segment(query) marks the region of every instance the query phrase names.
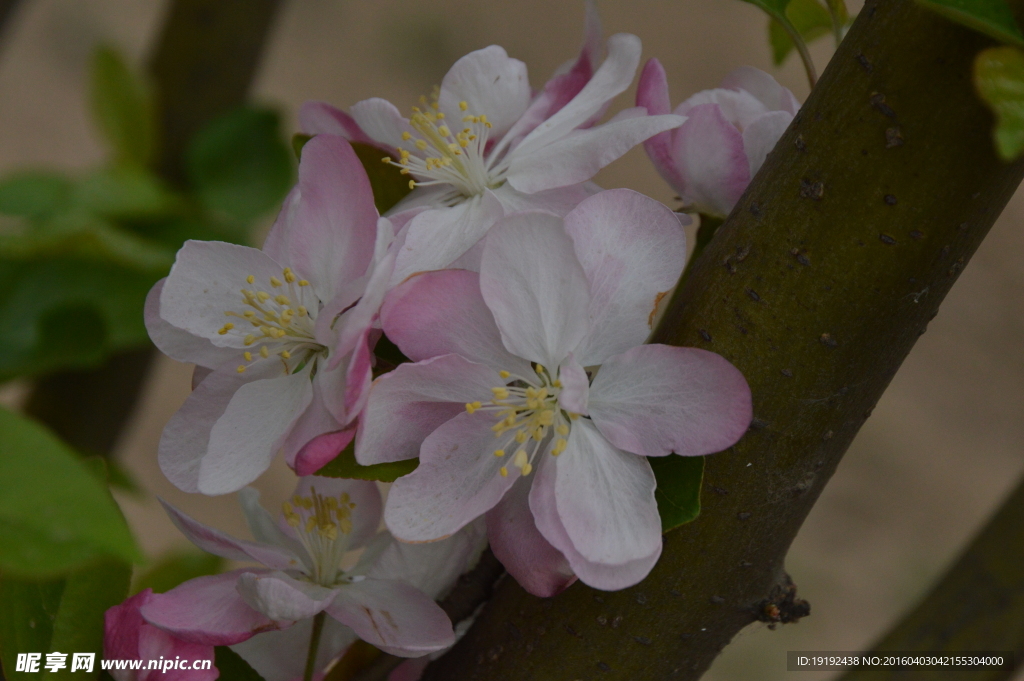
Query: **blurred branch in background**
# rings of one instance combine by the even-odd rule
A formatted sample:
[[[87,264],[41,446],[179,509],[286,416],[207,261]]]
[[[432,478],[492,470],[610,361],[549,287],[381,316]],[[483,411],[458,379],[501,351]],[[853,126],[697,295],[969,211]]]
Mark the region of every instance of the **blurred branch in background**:
[[[0,41],[3,37],[3,32],[5,29],[8,21],[14,14],[17,8],[20,4],[22,0],[0,0]]]

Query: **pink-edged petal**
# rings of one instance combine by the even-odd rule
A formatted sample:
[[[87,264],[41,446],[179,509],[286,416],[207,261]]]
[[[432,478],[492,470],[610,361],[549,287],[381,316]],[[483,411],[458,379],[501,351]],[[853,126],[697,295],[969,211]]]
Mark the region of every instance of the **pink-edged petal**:
[[[217,575],[202,577],[190,580],[163,594],[155,594],[151,600],[140,609],[146,621],[183,640],[206,645],[231,645],[245,640],[258,633],[286,628],[291,625],[291,621],[275,621],[248,606],[236,590],[236,584],[241,575],[260,571],[241,569]]]
[[[104,617],[104,657],[119,659],[139,659],[139,641],[142,627],[146,624],[138,609],[152,598],[153,590],[148,588],[123,602],[108,609]],[[111,670],[113,676],[120,681],[129,681],[131,677],[123,670],[118,674],[115,670]]]
[[[287,263],[299,277],[312,281],[321,299],[328,302],[346,283],[364,276],[372,260],[378,217],[367,175],[351,146],[344,138],[332,135],[318,135],[304,145],[299,166],[298,193],[292,206],[286,206],[268,238],[268,243],[282,240],[275,233],[280,231],[284,233],[289,255]]]
[[[555,491],[557,474],[555,462],[548,460],[539,465],[530,493],[529,503],[538,529],[547,540],[566,557],[573,571],[581,581],[595,588],[606,590],[616,590],[632,586],[644,579],[656,563],[661,553],[661,542],[653,553],[624,563],[612,565],[586,560],[574,546],[562,522],[557,508]]]
[[[736,69],[726,76],[720,86],[720,88],[746,91],[759,100],[770,111],[783,111],[795,115],[799,108],[799,103],[791,91],[779,84],[772,76],[765,72],[750,66],[743,66]]]
[[[775,111],[764,114],[753,121],[743,130],[744,149],[748,159],[750,176],[753,177],[757,173],[768,154],[775,146],[793,119],[793,115],[783,111]]]
[[[269,287],[270,276],[281,276],[283,267],[258,249],[222,242],[188,240],[179,251],[161,292],[159,300],[160,315],[170,324],[195,336],[207,339],[218,347],[244,348],[244,333],[218,333],[229,319],[224,312],[242,310],[244,302],[240,289],[248,287],[247,276],[255,276],[256,288]]]
[[[303,565],[298,555],[280,545],[266,544],[237,539],[214,528],[202,524],[163,500],[159,499],[166,512],[179,531],[195,545],[203,551],[232,560],[245,562],[254,561],[274,569],[300,569]]]
[[[367,578],[339,588],[334,601],[326,610],[330,616],[352,628],[363,640],[391,654],[407,657],[416,657],[448,647],[454,643],[454,633],[449,619],[437,604],[417,589],[401,582]]]
[[[460,121],[468,113],[472,115],[485,115],[493,127],[490,132],[493,137],[500,137],[520,118],[530,103],[531,94],[526,65],[521,61],[509,57],[503,48],[493,45],[470,53],[457,60],[442,80],[438,102],[440,110],[452,121]],[[466,102],[468,108],[463,112],[459,102]]]
[[[562,384],[562,388],[558,397],[559,405],[567,411],[586,415],[588,411],[589,389],[589,378],[584,368],[571,352],[559,368],[558,377]]]
[[[588,287],[585,274],[574,253],[571,240],[565,232],[562,220],[556,216],[541,212],[527,212],[506,217],[493,227],[485,243],[480,276],[481,293],[494,317],[505,347],[514,355],[554,368],[577,346],[587,331]]]
[[[342,450],[351,442],[355,435],[355,427],[347,429],[323,434],[311,440],[297,452],[292,468],[296,474],[301,476],[312,475],[339,455]]]
[[[359,127],[375,142],[395,148],[408,145],[402,138],[402,132],[408,132],[413,135],[418,134],[409,124],[394,105],[387,101],[379,98],[373,98],[356,103],[350,110],[351,117]]]
[[[242,599],[252,608],[277,621],[297,621],[312,617],[326,608],[334,599],[335,591],[309,582],[296,580],[281,572],[259,573],[246,572],[239,577],[236,588]]]
[[[388,288],[388,283],[395,265],[395,253],[392,251],[385,254],[379,263],[374,266],[361,297],[354,307],[346,314],[338,338],[335,357],[339,357],[355,350],[361,341],[365,344],[366,335],[376,319]],[[332,358],[331,367],[336,366],[337,362]]]
[[[543,210],[563,217],[585,199],[601,191],[600,187],[590,182],[561,187],[530,194],[517,191],[507,183],[494,190],[495,195],[501,203],[506,216],[517,212]]]
[[[661,203],[628,189],[607,190],[586,200],[565,217],[565,229],[573,241],[575,253],[587,276],[590,293],[590,330],[574,353],[583,366],[598,365],[609,357],[642,343],[650,334],[655,310],[662,297],[676,285],[685,264],[686,254],[685,233],[674,213]]]
[[[514,150],[510,159],[506,180],[517,190],[528,193],[584,182],[594,176],[599,170],[617,159],[638,144],[655,135],[680,126],[685,119],[677,115],[644,116],[639,111],[627,113],[616,119],[590,129],[576,131],[528,154]]]
[[[475,401],[489,401],[493,396],[490,388],[504,384],[496,369],[468,361],[457,355],[445,355],[420,362],[403,364],[378,378],[374,383],[358,427],[355,454],[358,463],[369,465],[418,457],[423,440],[437,428],[465,410],[465,403]]]
[[[372,329],[367,328],[357,341],[346,370],[346,381],[344,395],[344,412],[346,425],[351,424],[364,409],[372,383],[372,369],[373,355],[370,347],[369,338]]]
[[[383,505],[380,492],[375,482],[371,481],[352,479],[332,478],[317,476],[305,476],[300,479],[292,496],[310,497],[315,489],[316,493],[322,496],[342,497],[347,494],[349,501],[353,504],[351,518],[352,528],[347,536],[348,548],[353,549],[366,545],[376,533],[380,523]]]
[[[751,94],[745,91],[717,88],[699,92],[688,99],[678,106],[674,113],[684,116],[689,116],[690,111],[696,107],[708,104],[716,104],[727,122],[741,130],[756,118],[768,112],[768,108],[764,104]]]
[[[683,201],[711,214],[723,216],[727,215],[750,181],[749,165],[743,146],[742,134],[725,117],[717,104],[702,104],[691,109],[687,114],[687,119],[675,135],[675,155],[685,182]]]
[[[144,316],[146,327],[150,338],[160,351],[174,359],[183,362],[190,362],[206,368],[214,368],[240,354],[237,349],[214,346],[208,339],[196,336],[172,325],[160,316],[160,298],[166,278],[157,282],[149,292],[145,301]]]
[[[480,291],[479,274],[464,270],[443,270],[420,274],[409,278],[390,292],[381,311],[381,323],[385,333],[411,360],[418,361],[453,353],[471,361],[521,374],[530,371],[530,364],[505,350],[497,327]]]
[[[671,110],[666,72],[658,59],[652,58],[646,64],[639,79],[636,100],[637,106],[645,107],[650,115],[670,114]],[[681,193],[685,184],[673,156],[673,132],[669,130],[657,134],[644,141],[644,148],[658,173],[672,188]]]
[[[390,491],[385,511],[385,521],[391,532],[400,540],[417,542],[438,540],[450,536],[479,516],[494,507],[520,474],[517,468],[509,466],[505,477],[498,470],[509,464],[510,454],[499,458],[493,454],[505,441],[495,437],[492,427],[496,422],[494,415],[486,411],[473,414],[463,413],[440,426],[423,443],[420,453],[420,465],[413,472],[396,480]]]
[[[393,286],[416,272],[444,269],[478,242],[504,213],[500,203],[491,191],[487,191],[483,195],[471,197],[452,207],[441,207],[425,211],[415,216],[408,225],[404,242],[398,251],[396,265],[390,281]]]
[[[548,542],[538,530],[529,506],[529,495],[532,479],[526,476],[517,481],[499,503],[486,514],[488,537],[492,551],[518,583],[531,594],[541,597],[550,597],[562,591],[574,582],[576,578],[564,556]]]
[[[213,495],[237,491],[254,480],[266,470],[294,424],[310,404],[313,392],[308,371],[253,381],[238,387],[223,414],[210,431],[208,449],[199,466],[198,490]]]
[[[312,135],[326,134],[341,136],[351,141],[374,145],[378,144],[363,131],[351,116],[327,103],[319,101],[307,101],[301,105],[298,115],[300,127],[305,134]]]
[[[181,640],[154,626],[144,622],[140,632],[138,659],[149,661],[164,659],[168,660],[177,659],[191,660],[192,665],[198,665],[201,661],[209,662],[209,667],[205,669],[194,668],[150,670],[146,669],[140,670],[135,679],[141,681],[213,681],[219,677],[220,671],[214,666],[215,656],[214,646],[194,643]]]
[[[724,450],[736,442],[746,431],[752,418],[751,393],[743,375],[722,356],[695,348],[681,348],[655,344],[637,347],[611,358],[603,364],[591,387],[589,406],[594,425],[617,447],[642,456],[663,456],[673,452],[686,456],[704,455]]]
[[[297,623],[288,629],[260,634],[231,647],[263,677],[264,681],[298,681],[303,675],[312,628],[312,618]],[[324,619],[315,667],[315,678],[357,638],[350,628],[329,617]]]
[[[326,370],[321,365],[312,382],[312,400],[290,430],[282,446],[284,451],[286,464],[294,470],[298,470],[300,456],[313,441],[321,437],[328,437],[342,430],[343,426],[334,416],[325,399],[325,393],[344,392],[345,370]],[[298,473],[301,475],[310,473]]]

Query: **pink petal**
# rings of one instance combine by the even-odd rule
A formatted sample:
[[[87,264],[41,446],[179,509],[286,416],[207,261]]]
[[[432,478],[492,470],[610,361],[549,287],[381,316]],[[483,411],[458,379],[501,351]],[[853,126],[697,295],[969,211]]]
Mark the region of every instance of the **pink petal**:
[[[461,121],[464,115],[486,115],[493,126],[490,132],[491,137],[499,138],[517,121],[528,107],[531,97],[526,65],[519,60],[510,58],[502,47],[493,45],[486,48],[471,52],[455,62],[443,79],[440,87],[439,108],[452,121]],[[467,104],[467,111],[462,111],[460,105],[464,100]]]
[[[481,264],[480,285],[484,300],[494,316],[505,346],[512,354],[554,368],[573,350],[586,333],[589,296],[585,273],[576,258],[571,241],[565,233],[561,219],[551,214],[532,212],[512,215],[497,223],[488,235]]]
[[[256,634],[288,627],[292,622],[274,621],[247,605],[236,590],[236,583],[243,574],[260,571],[241,569],[218,575],[202,577],[190,580],[163,594],[155,594],[150,601],[141,608],[141,613],[147,622],[185,641],[207,645],[231,645],[245,640]]]
[[[380,524],[383,504],[379,490],[375,482],[371,481],[313,476],[305,476],[300,479],[292,496],[310,497],[314,489],[318,495],[340,497],[348,495],[350,502],[354,504],[351,517],[352,529],[347,538],[349,548],[354,549],[365,545],[375,534]]]
[[[313,439],[300,449],[295,458],[293,469],[297,475],[303,476],[312,475],[332,460],[351,442],[355,435],[355,427],[347,429],[323,434]]]
[[[395,106],[388,101],[378,98],[373,98],[356,103],[350,110],[351,115],[356,124],[375,142],[394,148],[410,145],[402,139],[402,133],[407,132],[418,136],[418,132],[410,126],[408,120],[403,117]]]
[[[671,113],[667,78],[664,68],[655,57],[647,62],[640,76],[636,98],[636,105],[645,107],[650,115],[659,115]],[[670,130],[656,134],[644,141],[644,147],[655,168],[666,182],[679,193],[683,192],[684,182],[672,154],[674,132]]]
[[[359,126],[350,115],[326,103],[318,101],[307,101],[300,107],[298,115],[300,126],[303,132],[309,135],[329,134],[343,137],[349,141],[377,145]]]
[[[338,338],[337,346],[329,366],[333,368],[338,362],[334,357],[340,357],[359,348],[360,343],[365,345],[368,333],[376,320],[382,303],[389,288],[388,283],[395,265],[395,252],[387,252],[373,268],[362,295],[353,308],[346,313]]]
[[[325,399],[325,393],[343,393],[345,389],[345,369],[329,371],[320,367],[312,382],[312,397],[309,405],[292,427],[284,441],[283,448],[287,465],[296,471],[300,457],[310,457],[310,452],[303,453],[317,438],[332,436],[342,429],[342,425],[334,416]],[[315,448],[320,452],[328,443],[322,443]]]
[[[768,112],[767,107],[753,95],[743,90],[730,90],[717,88],[699,92],[688,99],[677,107],[675,113],[679,115],[688,116],[691,111],[698,106],[709,104],[717,105],[726,121],[741,131],[756,118]]]
[[[721,88],[746,91],[758,99],[769,111],[783,111],[795,115],[799,108],[799,103],[791,91],[781,85],[769,74],[753,67],[743,66],[736,69],[726,76],[720,86]]]
[[[793,115],[786,112],[776,111],[767,113],[755,119],[743,131],[744,149],[748,159],[751,178],[757,173],[769,152],[773,149],[793,119]]]
[[[388,653],[405,657],[416,657],[448,647],[454,643],[454,635],[450,621],[437,604],[417,589],[400,582],[368,578],[339,588],[333,603],[327,609],[328,614],[352,628],[360,638]]]
[[[531,594],[542,597],[549,597],[557,594],[573,583],[576,578],[564,556],[547,541],[537,529],[528,501],[532,478],[523,478],[516,482],[499,503],[486,514],[488,535],[492,551],[518,583]]]
[[[574,353],[570,353],[566,359],[559,368],[558,378],[562,382],[563,386],[558,398],[559,405],[566,410],[579,414],[588,414],[588,409],[587,405],[589,397],[589,378],[584,368],[575,358]]]
[[[479,274],[464,270],[444,270],[415,275],[390,291],[381,312],[381,324],[389,339],[396,343],[405,355],[416,361],[453,353],[470,361],[519,373],[531,371],[529,364],[506,350],[493,317],[480,292]]]
[[[347,379],[344,395],[345,400],[344,405],[345,422],[348,426],[358,417],[365,407],[372,381],[372,368],[373,356],[368,339],[371,330],[367,328],[358,340],[346,370]]]
[[[325,609],[334,599],[335,591],[318,585],[293,579],[282,572],[258,573],[246,572],[239,577],[236,587],[239,594],[249,607],[262,613],[274,621],[295,621],[310,618]]]
[[[742,134],[726,119],[717,104],[702,104],[691,109],[687,114],[687,119],[675,135],[675,157],[684,178],[686,190],[682,196],[685,203],[692,204],[700,210],[716,215],[726,216],[745,189],[750,179],[748,160],[744,152]]]
[[[407,659],[390,672],[386,681],[419,681],[424,671],[431,661],[430,657],[424,656],[417,658]]]
[[[378,378],[374,383],[357,431],[355,453],[358,463],[368,465],[417,457],[423,440],[439,426],[464,411],[466,402],[488,401],[493,397],[490,388],[504,384],[496,369],[470,362],[456,355],[445,355],[413,364],[404,364]]]
[[[203,367],[214,368],[234,357],[238,356],[238,349],[217,347],[207,339],[193,335],[170,324],[160,316],[160,298],[166,278],[157,282],[147,294],[144,310],[144,317],[147,331],[151,339],[160,351],[172,358],[182,362],[191,362]]]
[[[615,356],[604,363],[593,382],[590,395],[590,414],[595,426],[617,447],[644,456],[663,456],[673,452],[685,456],[704,455],[724,450],[736,442],[746,431],[752,418],[751,394],[743,375],[724,358],[714,353],[694,348],[680,348],[663,345],[644,345]]]
[[[146,589],[121,603],[110,608],[106,612],[104,618],[104,657],[118,659],[139,659],[139,649],[140,627],[144,626],[145,622],[139,612],[139,608],[150,600],[153,594],[152,589]]]
[[[600,364],[607,358],[642,343],[649,336],[654,313],[660,299],[676,285],[685,264],[686,256],[685,234],[674,213],[660,203],[629,189],[616,189],[603,192],[585,200],[565,218],[565,229],[573,241],[575,253],[587,276],[590,293],[590,331],[575,351],[578,360],[584,367]]]
[[[207,660],[211,665],[206,669],[196,669],[140,670],[136,677],[137,681],[214,681],[221,674],[214,664],[215,654],[213,646],[193,643],[180,640],[152,625],[143,622],[140,632],[138,657],[146,661],[163,659],[170,660],[177,658],[189,661],[193,664]]]
[[[307,619],[283,630],[263,633],[231,647],[263,677],[264,681],[299,681],[303,675],[312,627],[312,619]],[[321,679],[323,670],[357,638],[351,629],[328,616],[324,621],[318,652],[314,678]]]
[[[551,189],[531,194],[519,192],[506,183],[494,190],[494,194],[501,202],[505,215],[510,215],[517,212],[542,210],[563,217],[585,199],[601,191],[601,187],[589,182]]]
[[[390,491],[385,511],[385,521],[391,532],[400,540],[418,542],[442,539],[451,535],[496,505],[518,476],[518,470],[510,465],[511,451],[504,457],[496,457],[493,452],[512,438],[498,439],[491,427],[497,422],[495,416],[487,411],[473,414],[463,413],[440,426],[423,443],[420,453],[420,465],[413,472],[396,480]],[[508,466],[508,476],[501,476],[498,469]]]
[[[346,283],[362,277],[367,271],[372,259],[378,217],[367,175],[349,143],[341,137],[330,135],[318,135],[304,145],[299,168],[298,193],[294,205],[283,210],[267,239],[268,243],[285,241],[289,255],[287,262],[299,277],[312,280],[322,301],[329,301]]]

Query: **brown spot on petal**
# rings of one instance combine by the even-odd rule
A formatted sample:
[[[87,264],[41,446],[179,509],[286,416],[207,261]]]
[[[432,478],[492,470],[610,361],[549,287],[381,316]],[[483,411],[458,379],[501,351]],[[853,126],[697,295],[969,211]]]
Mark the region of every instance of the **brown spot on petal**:
[[[657,313],[659,305],[662,300],[668,293],[667,291],[657,293],[655,297],[652,309],[649,315],[648,322],[649,328],[653,329],[655,317]]]

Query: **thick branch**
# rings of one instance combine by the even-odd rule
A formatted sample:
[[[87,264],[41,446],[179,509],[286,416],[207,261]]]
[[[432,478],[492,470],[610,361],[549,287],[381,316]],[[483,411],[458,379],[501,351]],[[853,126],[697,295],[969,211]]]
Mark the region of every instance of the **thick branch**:
[[[874,651],[940,651],[947,652],[1014,651],[1018,665],[1024,652],[1024,514],[1024,480],[1022,482],[923,601],[873,647]],[[948,678],[949,672],[940,670],[864,668],[851,671],[841,677],[841,681],[919,681]],[[1001,681],[1015,676],[1014,668],[1008,666],[970,671],[972,681]]]
[[[756,418],[750,431],[732,450],[708,457],[700,518],[666,535],[662,559],[643,584],[617,593],[601,593],[579,583],[553,599],[532,598],[510,579],[503,583],[464,640],[426,671],[428,680],[697,679],[741,627],[783,613],[777,598],[792,598],[782,563],[791,541],[861,425],[1024,175],[1024,162],[1006,166],[995,157],[990,134],[992,119],[972,91],[971,60],[987,40],[903,0],[870,0],[802,110],[694,268],[655,335],[655,341],[712,349],[742,369],[753,391]]]

